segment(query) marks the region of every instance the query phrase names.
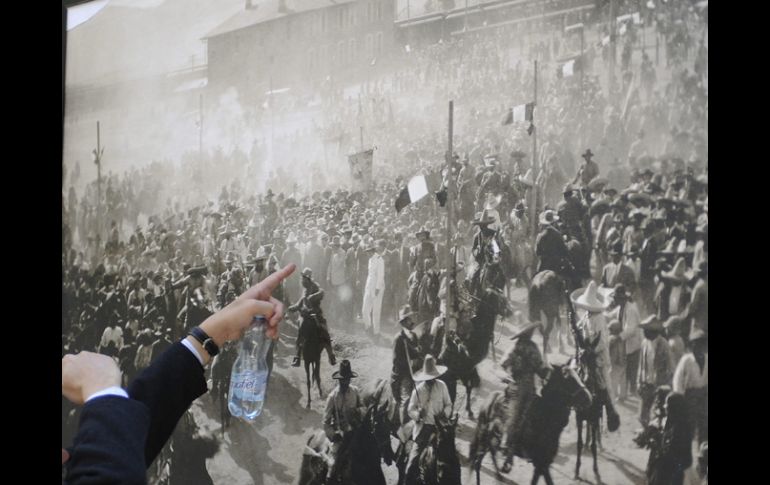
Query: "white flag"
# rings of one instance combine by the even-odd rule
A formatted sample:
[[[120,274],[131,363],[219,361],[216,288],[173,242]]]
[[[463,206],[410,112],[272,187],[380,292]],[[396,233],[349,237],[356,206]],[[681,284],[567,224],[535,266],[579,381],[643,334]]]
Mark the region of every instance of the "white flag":
[[[524,104],[525,105],[520,105],[513,107],[513,122],[523,122],[525,121],[526,111],[526,105]]]
[[[414,177],[409,181],[407,186],[409,195],[410,202],[413,203],[419,200],[428,194],[428,190],[426,180],[424,175],[419,175]]]
[[[564,64],[562,67],[562,73],[564,77],[568,77],[573,76],[574,72],[574,68],[575,60],[573,59]]]

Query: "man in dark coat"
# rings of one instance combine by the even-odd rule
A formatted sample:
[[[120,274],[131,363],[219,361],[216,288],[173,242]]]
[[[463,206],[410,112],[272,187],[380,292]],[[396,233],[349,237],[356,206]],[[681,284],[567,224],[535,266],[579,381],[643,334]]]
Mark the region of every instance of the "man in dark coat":
[[[510,471],[514,455],[519,451],[519,442],[526,411],[535,396],[535,374],[542,378],[546,378],[546,370],[542,356],[537,346],[531,339],[533,332],[541,323],[535,322],[527,326],[510,339],[517,341],[504,360],[502,366],[511,376],[513,380],[512,388],[516,397],[513,411],[509,416],[507,425],[506,458],[502,470],[505,474]]]
[[[571,184],[578,184],[582,187],[586,187],[593,179],[599,175],[599,167],[592,159],[594,155],[589,148],[582,156],[586,162],[578,169],[577,175]]]
[[[418,244],[412,247],[410,265],[410,271],[413,271],[419,265],[420,269],[424,269],[423,263],[426,259],[430,258],[436,261],[436,248],[433,242],[430,238],[430,231],[423,227],[415,234],[419,242]]]
[[[321,347],[326,350],[329,360],[331,366],[336,365],[336,359],[331,344],[331,340],[326,320],[323,315],[321,304],[324,294],[324,292],[312,278],[312,270],[306,268],[301,272],[302,284],[304,291],[302,298],[296,303],[288,308],[288,312],[300,312],[301,318],[296,345],[296,353],[291,366],[298,367],[300,364],[300,360],[304,344],[310,336],[309,333],[313,327],[309,322],[314,321]]]
[[[422,350],[418,338],[414,332],[416,314],[412,312],[410,305],[405,305],[399,313],[399,323],[402,327],[400,332],[395,336],[393,350],[393,364],[390,382],[392,394],[399,408],[400,423],[404,424],[407,420],[407,412],[410,396],[415,387],[412,375],[422,367]]]
[[[575,238],[583,244],[587,241],[583,223],[587,211],[585,206],[581,202],[575,195],[575,191],[572,186],[568,185],[563,190],[564,200],[559,203],[557,207],[557,213],[563,229],[565,233]]]
[[[553,225],[559,220],[555,212],[551,210],[546,210],[540,215],[539,220],[542,229],[536,238],[535,252],[539,260],[537,272],[548,270],[561,274],[563,265],[565,261],[569,261],[569,254],[562,235]]]

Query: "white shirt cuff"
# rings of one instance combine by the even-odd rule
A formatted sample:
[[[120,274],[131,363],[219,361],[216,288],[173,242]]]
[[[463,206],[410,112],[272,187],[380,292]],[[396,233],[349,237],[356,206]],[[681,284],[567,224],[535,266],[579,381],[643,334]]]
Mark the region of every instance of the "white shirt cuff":
[[[194,356],[198,359],[202,366],[204,366],[204,362],[202,357],[198,351],[195,347],[190,341],[185,338],[186,339],[182,339],[181,343],[188,349],[192,352]]]
[[[87,397],[85,401],[86,403],[93,399],[103,396],[117,396],[121,397],[128,398],[127,392],[122,388],[118,386],[112,386],[92,394],[91,396]]]

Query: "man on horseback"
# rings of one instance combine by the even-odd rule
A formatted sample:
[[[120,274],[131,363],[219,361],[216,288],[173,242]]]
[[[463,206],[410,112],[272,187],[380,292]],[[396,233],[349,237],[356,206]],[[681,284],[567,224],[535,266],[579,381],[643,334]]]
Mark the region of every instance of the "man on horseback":
[[[569,253],[561,233],[556,229],[555,224],[559,219],[556,213],[551,210],[546,210],[539,216],[539,222],[542,229],[536,238],[535,252],[539,260],[537,271],[538,273],[545,270],[551,270],[558,274],[563,276],[563,266],[565,261],[569,261]]]
[[[414,382],[412,378],[412,372],[422,367],[422,351],[417,335],[412,331],[415,325],[414,319],[416,315],[408,304],[401,309],[399,316],[399,322],[402,327],[401,332],[395,337],[393,351],[393,366],[390,383],[393,396],[399,408],[400,423],[404,424],[408,419],[407,414],[407,407],[409,403],[409,398],[414,388]]]
[[[419,472],[417,459],[425,448],[430,444],[430,439],[437,430],[436,421],[442,417],[449,418],[452,412],[452,402],[446,384],[437,378],[447,371],[447,367],[436,364],[435,358],[429,354],[425,356],[422,370],[416,373],[413,378],[416,386],[411,395],[408,410],[409,415],[416,423],[412,432],[413,445],[410,451],[406,469],[406,485],[416,482]]]
[[[591,342],[598,338],[598,346],[594,349],[596,357],[594,364],[596,369],[589,370],[595,381],[596,390],[595,399],[603,404],[606,409],[608,419],[607,423],[609,431],[615,431],[619,425],[619,418],[609,394],[610,373],[609,332],[604,314],[610,304],[609,299],[600,294],[595,282],[591,281],[585,289],[578,289],[571,294],[572,302],[576,308],[584,310],[584,314],[577,323],[577,328],[581,338],[576,337],[576,341]]]
[[[535,374],[542,379],[546,378],[547,371],[541,354],[537,346],[531,339],[534,332],[541,324],[540,322],[531,323],[511,338],[511,340],[517,340],[514,346],[507,355],[501,366],[511,375],[513,382],[507,392],[511,393],[513,412],[509,413],[507,425],[506,450],[506,459],[501,472],[506,473],[510,472],[514,455],[522,456],[520,437],[525,414],[535,395]]]
[[[476,265],[471,278],[471,293],[475,296],[479,296],[485,288],[482,276],[482,271],[497,261],[495,256],[499,254],[501,245],[497,240],[497,231],[488,226],[497,222],[497,220],[489,215],[486,209],[478,215],[476,220],[471,223],[480,227],[474,237],[472,252]]]
[[[365,411],[359,388],[350,384],[352,378],[359,376],[353,371],[349,360],[345,359],[340,364],[339,370],[333,373],[332,378],[338,380],[338,386],[329,394],[324,414],[324,430],[328,439],[332,442],[331,454],[334,458],[334,463],[330,476],[335,477],[346,475],[341,468],[348,465],[343,458],[350,452],[349,447],[355,431],[361,424]]]
[[[305,322],[313,320],[315,321],[320,344],[326,351],[329,358],[330,365],[336,365],[336,359],[331,344],[331,340],[326,321],[321,308],[321,301],[325,293],[312,278],[312,272],[309,268],[305,268],[301,274],[301,282],[304,290],[303,297],[295,304],[288,308],[289,312],[300,311],[301,319],[296,344],[296,353],[292,363],[292,367],[299,367],[302,349],[304,344],[308,338],[308,334],[311,330],[310,324]]]

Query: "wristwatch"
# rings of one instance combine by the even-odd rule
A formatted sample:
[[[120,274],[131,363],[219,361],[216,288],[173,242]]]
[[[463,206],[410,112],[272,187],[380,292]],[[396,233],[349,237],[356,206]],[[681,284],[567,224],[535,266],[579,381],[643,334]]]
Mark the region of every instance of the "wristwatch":
[[[199,327],[195,327],[190,331],[189,335],[196,339],[204,348],[208,354],[212,357],[216,356],[219,352],[219,348],[213,340]]]

